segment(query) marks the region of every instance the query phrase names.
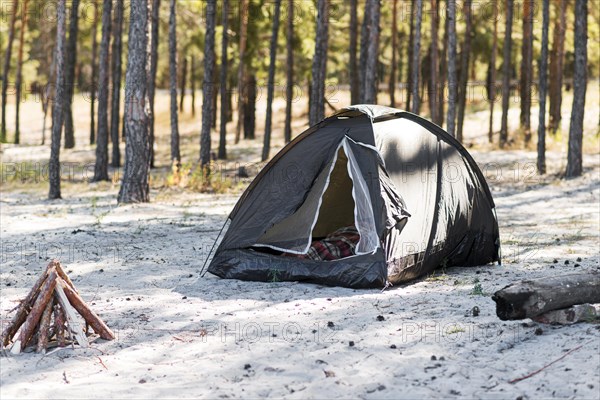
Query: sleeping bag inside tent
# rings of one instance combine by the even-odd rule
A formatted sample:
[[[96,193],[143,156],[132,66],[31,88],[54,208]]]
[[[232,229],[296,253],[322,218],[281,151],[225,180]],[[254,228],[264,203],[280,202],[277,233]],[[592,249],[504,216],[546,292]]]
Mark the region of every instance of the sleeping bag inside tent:
[[[476,266],[500,261],[499,232],[491,193],[479,168],[463,146],[440,127],[414,114],[382,106],[359,105],[345,108],[304,132],[287,145],[262,169],[243,194],[229,216],[229,226],[210,263],[208,272],[223,278],[262,281],[300,281],[356,288],[370,288],[405,282],[429,273],[440,266]]]

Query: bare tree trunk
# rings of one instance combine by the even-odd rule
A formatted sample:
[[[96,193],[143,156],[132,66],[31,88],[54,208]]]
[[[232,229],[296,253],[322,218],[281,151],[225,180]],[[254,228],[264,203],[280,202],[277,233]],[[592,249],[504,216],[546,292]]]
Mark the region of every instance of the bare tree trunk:
[[[14,143],[19,145],[20,141],[20,108],[22,88],[22,74],[23,56],[24,36],[27,26],[27,12],[28,0],[24,0],[21,21],[20,37],[18,54],[18,58],[16,78],[16,115],[15,136]]]
[[[566,177],[570,178],[581,176],[582,172],[582,149],[583,127],[585,104],[587,85],[587,64],[588,60],[587,53],[588,32],[587,23],[588,11],[587,0],[576,0],[575,5],[575,14],[578,18],[578,22],[575,25],[575,51],[573,94],[573,102],[570,125],[569,135],[568,158],[566,173]]]
[[[219,91],[217,86],[216,86],[219,78],[220,72],[219,66],[216,62],[215,69],[213,73],[213,78],[212,80],[215,84],[214,94],[213,99],[212,106],[211,111],[212,109],[212,115],[211,120],[212,124],[211,127],[216,130],[217,124],[218,109],[218,105]],[[215,59],[216,61],[216,54]]]
[[[558,5],[555,10],[556,18],[554,27],[553,44],[550,63],[549,96],[550,129],[553,134],[558,130],[562,117],[561,113],[562,103],[562,92],[564,68],[565,39],[567,27],[566,24],[566,16],[567,0],[559,0],[553,4]]]
[[[350,42],[349,55],[350,59],[349,64],[350,84],[351,96],[351,104],[356,104],[359,102],[360,92],[360,85],[357,62],[358,17],[357,6],[357,0],[350,0]]]
[[[12,52],[12,46],[14,39],[15,26],[19,2],[14,0],[12,10],[12,14],[9,29],[8,42],[4,60],[2,80],[2,100],[0,138],[1,143],[7,142],[6,113],[7,92],[8,86],[8,77],[10,68],[10,64]]]
[[[220,78],[220,136],[218,154],[218,159],[227,159],[226,143],[227,137],[227,116],[228,112],[227,95],[227,82],[228,60],[227,56],[228,42],[228,34],[229,0],[222,0],[222,40],[221,55]]]
[[[502,93],[502,115],[500,137],[500,146],[504,147],[508,140],[508,112],[510,96],[510,69],[511,65],[512,29],[512,25],[514,5],[514,0],[506,0],[506,21],[504,42],[503,49],[503,70]]]
[[[206,29],[204,55],[204,71],[203,92],[202,115],[201,140],[200,147],[200,160],[203,168],[209,167],[210,159],[211,137],[210,137],[212,121],[212,107],[214,88],[214,83],[213,79],[215,67],[215,54],[214,50],[215,38],[216,10],[216,0],[207,0],[205,13],[206,17]]]
[[[236,128],[235,143],[239,143],[244,117],[244,108],[246,91],[244,87],[246,81],[244,71],[244,62],[246,49],[248,22],[248,0],[240,0],[240,31],[239,54],[239,60],[237,77],[238,81],[238,119]]]
[[[244,109],[243,113],[244,123],[244,139],[255,139],[256,101],[257,96],[256,89],[256,79],[254,73],[251,73],[246,76],[245,90],[246,94],[244,97]]]
[[[152,0],[151,20],[149,22],[151,26],[150,49],[150,64],[148,84],[149,108],[148,120],[149,134],[150,162],[150,167],[154,169],[154,160],[155,122],[155,90],[157,70],[158,56],[159,24],[160,0]]]
[[[456,137],[459,142],[463,142],[463,128],[466,104],[469,69],[469,62],[471,43],[472,23],[471,0],[465,0],[463,4],[464,8],[463,10],[466,20],[465,34],[461,48],[461,65],[459,83],[459,97],[458,112]]]
[[[169,34],[169,62],[170,84],[170,109],[171,131],[171,162],[179,166],[181,161],[179,141],[178,120],[177,97],[177,13],[176,15],[177,0],[170,0]]]
[[[490,57],[489,74],[489,85],[488,94],[490,105],[490,114],[488,134],[488,139],[489,143],[493,143],[493,128],[494,112],[496,97],[496,54],[498,50],[498,24],[499,16],[497,4],[497,0],[494,0],[494,26],[493,37],[492,52]]]
[[[91,29],[92,45],[91,85],[90,90],[90,114],[91,118],[90,129],[90,145],[95,144],[96,138],[96,133],[95,108],[97,87],[97,83],[96,79],[97,75],[97,35],[98,13],[98,5],[96,0],[93,0],[94,15]]]
[[[365,66],[364,102],[368,104],[377,104],[378,82],[377,70],[379,57],[379,45],[380,27],[379,27],[381,11],[381,5],[380,0],[371,0],[371,6],[369,26],[369,34],[367,58]]]
[[[118,0],[115,4],[113,27],[112,58],[111,56],[112,78],[111,117],[111,124],[110,131],[112,146],[112,167],[117,168],[121,166],[121,157],[119,145],[120,100],[122,65],[122,39],[123,21],[124,7],[123,0]]]
[[[415,4],[416,0],[411,0],[410,17],[410,23],[408,49],[408,65],[407,78],[408,84],[407,88],[406,103],[405,109],[408,111],[411,110],[411,100],[413,84],[412,85],[413,69],[413,53],[414,49],[413,45],[414,39]],[[456,1],[454,0],[447,0],[450,1]]]
[[[419,82],[420,60],[421,34],[423,4],[423,0],[415,0],[417,9],[415,29],[413,46],[412,65],[412,75],[411,79],[412,87],[412,95],[413,101],[411,110],[414,114],[418,114],[420,109]]]
[[[125,86],[125,100],[126,110],[123,124],[127,139],[126,146],[125,163],[122,182],[118,197],[119,204],[126,203],[149,202],[149,181],[150,157],[147,107],[148,97],[147,85],[148,69],[148,38],[147,34],[148,28],[148,0],[131,0],[130,22],[128,38],[128,55]]]
[[[548,77],[548,49],[549,27],[549,0],[542,0],[542,4],[543,8],[542,12],[543,16],[542,29],[542,43],[539,69],[539,118],[538,129],[537,160],[537,172],[541,174],[546,174],[545,148],[546,120],[547,79]]]
[[[78,19],[79,0],[73,0],[72,2],[69,31],[69,37],[66,46],[65,84],[67,92],[67,97],[65,102],[64,129],[65,141],[64,145],[65,149],[74,148],[75,144],[72,104],[74,95],[75,78],[75,70],[77,51]]]
[[[438,83],[438,76],[437,76],[439,67],[438,58],[438,31],[439,17],[436,10],[438,9],[437,4],[437,0],[430,0],[431,6],[431,35],[430,58],[430,62],[429,93],[428,97],[429,101],[430,116],[431,120],[437,124],[439,124],[438,115],[437,97]]]
[[[458,98],[457,91],[456,51],[457,47],[456,38],[456,0],[447,0],[448,37],[448,104],[446,129],[449,134],[455,137],[456,135],[455,129],[456,103]]]
[[[396,100],[395,102],[396,81],[397,45],[398,28],[397,27],[397,0],[393,0],[392,17],[392,38],[391,42],[392,52],[391,67],[389,85],[390,106],[395,108]]]
[[[291,127],[293,91],[294,87],[294,45],[294,0],[288,0],[288,9],[286,34],[287,38],[286,59],[286,70],[287,74],[286,79],[286,107],[285,114],[284,137],[285,142],[287,143],[291,141]]]
[[[102,37],[100,46],[99,73],[98,116],[98,124],[96,154],[96,158],[93,181],[109,180],[108,173],[108,115],[108,97],[109,75],[109,53],[111,30],[111,18],[112,0],[104,0],[103,4],[102,21]]]
[[[520,125],[524,132],[525,145],[531,141],[531,96],[533,76],[533,19],[535,18],[533,6],[533,0],[523,0],[523,35],[522,52],[521,69],[520,90],[521,104]]]
[[[329,18],[329,7],[328,0],[318,0],[318,6],[317,25],[316,29],[315,50],[312,67],[312,86],[311,93],[312,101],[309,116],[309,125],[315,125],[324,118],[324,104],[327,56],[329,36],[328,32]]]
[[[371,20],[372,0],[365,0],[365,6],[361,30],[359,62],[358,70],[359,80],[359,98],[358,103],[365,103],[366,66],[368,55],[368,41],[370,36]]]
[[[447,63],[448,23],[448,18],[443,18],[444,22],[443,49],[441,57],[439,64],[439,70],[438,74],[439,78],[438,103],[438,121],[437,123],[440,127],[443,126],[444,121],[445,103],[446,99],[445,94],[446,82],[446,78],[448,67]],[[438,23],[441,18],[440,10],[440,6],[441,0],[437,0],[437,7]]]
[[[190,58],[190,77],[191,99],[191,113],[193,118],[195,115],[195,101],[196,95],[195,97],[196,92],[195,79],[196,75],[195,66],[195,60],[194,62],[195,57],[193,53]]]
[[[187,59],[186,54],[184,54],[183,61],[182,71],[181,76],[181,86],[180,101],[179,110],[182,114],[184,110],[184,101],[186,84],[187,74]],[[214,48],[213,51],[214,53]]]
[[[57,199],[61,198],[60,169],[60,146],[64,112],[64,102],[66,94],[64,76],[64,68],[65,66],[64,53],[66,29],[66,0],[60,0],[57,5],[57,21],[55,54],[56,70],[56,92],[53,104],[52,121],[51,152],[48,166],[49,172],[49,199]]]
[[[268,74],[267,91],[267,103],[264,140],[261,160],[265,161],[269,158],[272,123],[272,105],[274,94],[274,84],[276,60],[277,41],[280,19],[280,12],[281,0],[275,0],[274,6],[275,6],[274,16],[272,28],[272,33],[270,45],[270,61]],[[314,63],[313,65],[313,75],[314,73]],[[319,14],[321,8],[319,6]]]

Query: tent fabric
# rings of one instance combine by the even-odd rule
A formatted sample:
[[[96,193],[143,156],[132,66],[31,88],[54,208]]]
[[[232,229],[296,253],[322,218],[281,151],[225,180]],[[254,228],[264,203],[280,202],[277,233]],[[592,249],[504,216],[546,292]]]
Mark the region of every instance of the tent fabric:
[[[462,145],[438,126],[416,115],[392,108],[372,105],[355,105],[342,110],[307,130],[282,149],[262,170],[242,195],[229,217],[231,223],[210,264],[208,271],[220,277],[259,281],[290,280],[353,287],[377,287],[409,281],[441,267],[484,265],[499,260],[499,232],[490,191],[478,166]],[[322,237],[348,223],[350,208],[354,213],[354,223],[360,234],[356,255],[338,260],[324,261],[304,260],[278,255],[279,251],[305,253],[314,237]]]

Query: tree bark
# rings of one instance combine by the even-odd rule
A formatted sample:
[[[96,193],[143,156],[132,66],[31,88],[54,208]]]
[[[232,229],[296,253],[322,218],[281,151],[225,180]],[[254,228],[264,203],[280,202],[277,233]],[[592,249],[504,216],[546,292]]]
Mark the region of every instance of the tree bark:
[[[111,30],[111,18],[112,0],[104,0],[102,12],[102,35],[100,47],[99,67],[98,102],[98,123],[96,153],[96,158],[93,181],[98,181],[109,180],[108,173],[108,111],[109,68],[109,53]]]
[[[455,137],[456,136],[455,127],[456,114],[457,88],[456,51],[457,47],[456,34],[456,0],[447,0],[448,38],[448,106],[446,124],[446,129],[449,134]]]
[[[524,133],[525,144],[529,143],[531,139],[531,104],[533,73],[533,30],[534,8],[533,0],[523,0],[523,34],[522,53],[521,68],[520,91],[521,104],[520,125]]]
[[[377,104],[378,82],[377,72],[379,56],[380,17],[381,13],[381,5],[380,0],[371,0],[371,9],[370,13],[368,45],[367,58],[365,66],[364,103],[369,104]]]
[[[470,64],[469,62],[471,47],[472,21],[471,0],[465,0],[463,4],[463,10],[466,20],[465,34],[461,48],[461,65],[459,81],[459,98],[456,137],[459,142],[463,142],[463,130],[468,84],[469,68]]]
[[[155,90],[158,59],[159,26],[160,0],[152,0],[151,12],[150,29],[151,33],[150,38],[150,59],[148,83],[149,110],[148,117],[149,139],[150,159],[150,167],[154,169],[154,161],[155,121]]]
[[[556,9],[556,18],[554,27],[553,44],[550,63],[549,96],[549,107],[550,121],[549,123],[551,132],[554,133],[558,130],[562,119],[561,111],[562,103],[562,88],[563,84],[565,43],[566,29],[566,16],[567,0],[559,0],[554,2]]]
[[[195,63],[195,56],[193,53],[190,58],[190,79],[191,101],[191,111],[192,117],[194,117],[196,111],[195,107],[196,91],[195,80],[196,76]]]
[[[429,97],[430,118],[433,122],[439,125],[440,123],[438,115],[438,108],[437,101],[438,97],[437,93],[438,89],[438,72],[439,68],[438,57],[438,32],[439,16],[437,13],[438,6],[437,5],[438,0],[430,0],[431,8],[431,34],[430,57],[430,62]]]
[[[206,5],[206,29],[204,55],[204,71],[203,92],[202,115],[201,139],[200,148],[200,159],[202,167],[206,168],[210,162],[211,137],[210,137],[212,121],[212,107],[214,88],[213,78],[215,67],[215,54],[214,50],[215,38],[216,8],[216,0],[207,0]]]
[[[78,15],[79,11],[79,0],[72,1],[68,41],[66,43],[67,48],[65,52],[66,56],[65,84],[67,92],[67,97],[65,102],[64,129],[65,142],[63,147],[66,149],[74,148],[75,144],[72,104],[74,95],[75,77],[75,68],[77,56]]]
[[[244,122],[244,138],[251,140],[255,138],[256,102],[257,95],[256,88],[256,79],[254,73],[251,73],[246,76],[246,81],[245,85],[246,94],[244,97],[244,110],[243,114]]]
[[[493,37],[492,52],[490,57],[489,74],[489,85],[488,94],[490,106],[490,113],[488,135],[489,144],[493,142],[493,129],[494,111],[496,99],[496,54],[498,50],[498,23],[499,17],[497,0],[494,0],[494,24]]]
[[[416,0],[416,7],[417,11],[413,45],[412,64],[411,91],[412,89],[412,113],[419,114],[420,107],[419,84],[420,58],[421,36],[422,15],[423,7],[423,0]]]
[[[309,125],[315,125],[324,118],[324,104],[327,56],[328,51],[329,33],[329,7],[328,0],[319,0],[318,4],[317,25],[316,29],[315,50],[312,66],[312,82],[311,95],[312,101],[309,116]]]
[[[40,354],[40,352],[45,353],[48,342],[48,334],[54,303],[53,295],[51,296],[42,314],[39,324],[39,332],[36,351]]]
[[[537,155],[537,170],[539,174],[545,174],[546,172],[545,150],[546,120],[547,79],[548,75],[548,50],[549,28],[549,0],[542,0],[542,12],[543,16],[542,29],[542,43],[539,69],[539,115],[538,132]]]
[[[10,23],[9,27],[8,42],[4,58],[4,62],[2,78],[2,93],[1,95],[2,99],[0,137],[0,142],[5,143],[7,140],[6,115],[6,105],[7,99],[8,81],[12,51],[12,47],[14,39],[16,19],[18,11],[19,1],[14,1],[13,3]]]
[[[287,28],[286,31],[287,40],[286,51],[286,104],[284,131],[284,137],[285,143],[289,143],[291,140],[291,129],[292,109],[292,105],[294,86],[294,8],[294,0],[288,0]],[[356,38],[354,38],[354,39],[356,43]]]
[[[265,124],[265,130],[262,154],[261,160],[265,161],[269,158],[272,123],[272,105],[274,94],[274,85],[276,61],[277,41],[280,19],[280,12],[281,0],[275,0],[274,7],[275,7],[272,28],[272,32],[270,44],[270,61],[268,74],[267,91],[267,104]],[[321,13],[322,5],[320,3],[327,0],[319,0],[319,14]],[[313,64],[313,75],[314,73],[314,62]],[[315,59],[318,57],[315,54]]]
[[[600,274],[596,273],[572,274],[533,280],[527,280],[512,284],[496,292],[492,298],[496,303],[497,316],[503,320],[511,320],[535,317],[549,311],[566,308],[576,304],[593,303],[600,303]]]
[[[90,115],[91,119],[90,128],[90,145],[95,144],[96,138],[96,132],[95,109],[97,86],[97,82],[96,78],[97,74],[97,35],[98,13],[98,5],[96,0],[93,0],[92,5],[93,5],[94,15],[91,28],[92,46],[91,75],[90,100]]]
[[[239,143],[244,117],[244,108],[246,92],[245,87],[245,83],[246,81],[244,71],[247,39],[248,19],[248,0],[240,0],[240,30],[239,53],[239,61],[237,74],[238,86],[238,119],[236,127],[235,144]]]
[[[178,119],[177,98],[177,13],[176,15],[177,0],[170,0],[169,34],[169,61],[170,83],[170,110],[171,132],[171,141],[170,145],[171,149],[171,162],[179,166],[181,161],[179,141]]]
[[[229,0],[222,0],[222,29],[220,79],[220,132],[218,153],[217,158],[223,160],[227,159],[226,143],[227,137],[227,116],[228,112],[227,93],[227,82],[228,60],[227,54],[228,44],[228,34]]]
[[[64,73],[65,61],[64,51],[66,30],[66,0],[60,0],[57,6],[57,25],[56,32],[55,61],[56,67],[55,98],[53,103],[52,120],[51,148],[50,159],[48,167],[49,171],[49,199],[57,199],[61,198],[61,187],[60,183],[61,175],[59,159],[60,155],[61,130],[63,125],[64,111],[64,103],[66,94]]]
[[[581,176],[582,172],[582,150],[583,126],[587,85],[587,64],[588,60],[587,53],[587,23],[588,11],[587,0],[576,0],[575,5],[575,11],[578,21],[575,25],[575,51],[573,94],[573,103],[570,123],[568,153],[568,158],[566,172],[566,177],[570,178]]]
[[[411,0],[410,15],[410,21],[408,49],[408,63],[407,78],[408,84],[407,88],[406,103],[405,109],[408,111],[411,110],[412,91],[413,63],[413,56],[414,48],[413,44],[414,40],[415,4],[416,0]],[[447,0],[450,1],[456,1],[454,0]]]
[[[512,32],[512,25],[514,5],[514,0],[506,0],[506,17],[505,34],[503,48],[503,69],[502,92],[502,113],[500,137],[500,146],[504,147],[508,140],[508,112],[510,97],[510,74],[511,62]]]
[[[180,101],[179,110],[182,114],[184,110],[184,101],[186,84],[187,76],[187,59],[186,54],[184,54],[183,61],[183,63],[181,75],[181,86]]]
[[[148,100],[147,85],[147,59],[148,53],[147,20],[148,16],[147,9],[147,0],[131,0],[128,52],[128,58],[126,72],[125,95],[125,107],[124,130],[127,138],[126,145],[125,163],[122,182],[118,197],[118,203],[136,203],[149,201],[149,184],[148,179],[150,163],[150,154],[148,132],[148,118],[146,109]]]
[[[16,110],[15,133],[14,143],[19,145],[20,141],[20,108],[22,89],[22,74],[23,56],[24,36],[27,26],[27,12],[28,0],[24,0],[21,21],[20,37],[19,44],[17,68],[15,87],[16,85]]]
[[[357,6],[357,0],[350,0],[350,29],[349,68],[350,80],[351,100],[351,104],[356,104],[359,102],[360,90],[360,85],[357,62],[358,17]]]
[[[389,85],[390,106],[395,108],[396,104],[395,94],[396,90],[396,83],[397,45],[398,28],[397,27],[397,4],[398,0],[393,0],[392,13],[392,33],[391,42],[392,52],[391,67]],[[431,0],[434,2],[437,0]]]
[[[438,125],[442,128],[444,121],[444,117],[446,97],[445,96],[446,81],[446,77],[448,69],[447,61],[448,25],[448,18],[443,18],[444,22],[443,49],[439,64],[439,70],[438,74],[439,78],[438,101]],[[438,23],[441,18],[441,15],[439,11],[440,7],[441,0],[437,0],[437,5],[438,13],[437,11],[438,19]]]
[[[359,62],[358,70],[359,80],[359,98],[358,103],[365,103],[366,66],[368,55],[368,41],[370,36],[372,3],[373,0],[365,0],[365,5],[363,19],[361,27]],[[313,100],[311,96],[311,101]]]
[[[115,4],[113,31],[112,56],[111,58],[112,76],[111,119],[110,131],[112,146],[112,159],[111,163],[112,167],[117,168],[121,166],[120,142],[119,138],[120,106],[121,79],[122,73],[122,39],[123,21],[124,7],[123,0],[117,0]]]

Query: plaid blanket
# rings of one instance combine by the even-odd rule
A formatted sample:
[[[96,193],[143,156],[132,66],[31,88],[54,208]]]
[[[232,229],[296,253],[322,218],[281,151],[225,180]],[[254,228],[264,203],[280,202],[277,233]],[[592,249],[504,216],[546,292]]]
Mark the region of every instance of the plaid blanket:
[[[319,261],[326,260],[335,260],[351,256],[355,254],[355,249],[360,237],[360,236],[357,230],[354,226],[350,226],[339,229],[328,235],[325,239],[313,241],[307,253],[299,255],[286,253],[283,255],[290,256],[294,256],[303,259],[310,259]]]

